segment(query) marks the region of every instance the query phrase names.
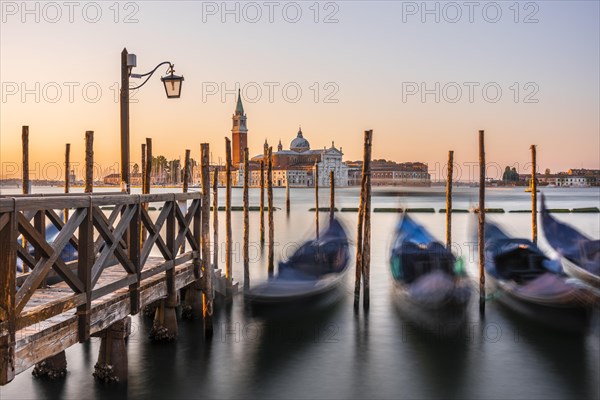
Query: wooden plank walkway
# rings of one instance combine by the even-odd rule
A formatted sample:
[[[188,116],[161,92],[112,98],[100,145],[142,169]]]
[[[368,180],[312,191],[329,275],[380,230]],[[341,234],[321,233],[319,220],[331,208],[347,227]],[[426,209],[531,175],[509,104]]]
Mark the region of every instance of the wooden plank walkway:
[[[120,340],[113,334],[122,332],[128,318],[152,303],[160,302],[151,336],[156,340],[172,340],[177,336],[176,307],[179,303],[179,290],[186,289],[185,315],[204,317],[206,336],[212,335],[213,298],[216,293],[231,297],[239,286],[213,267],[209,260],[209,193],[199,193],[132,195],[98,195],[36,196],[0,198],[0,386],[10,382],[14,376],[39,363],[62,357],[61,353],[72,345],[87,341],[91,335],[101,336],[111,350],[111,341]],[[159,213],[148,214],[147,204],[163,203]],[[76,259],[64,260],[63,252],[69,243]],[[67,208],[73,210],[67,222],[63,222],[59,211]],[[101,351],[100,357],[105,365],[112,364],[112,355]],[[17,275],[17,259],[31,271]],[[46,227],[59,230],[55,237],[46,237]],[[100,209],[108,205],[113,209],[107,215]],[[124,355],[124,341],[116,344]],[[186,244],[189,251],[180,253]],[[30,244],[23,248],[24,239]]]
[[[36,364],[78,343],[78,319],[75,308],[68,311],[27,327],[16,332],[15,359],[15,374],[19,374]],[[90,334],[93,335],[107,328],[114,323],[129,316],[131,307],[129,289],[125,287],[109,293],[92,301],[91,312]],[[164,269],[164,260],[160,257],[149,257],[144,268],[144,272],[155,273],[140,284],[140,305],[143,308],[167,297],[166,275],[157,273]],[[24,310],[24,314],[47,307],[54,302],[60,301],[73,295],[72,291],[65,282],[61,282],[44,289],[37,289]],[[175,287],[178,291],[192,284],[195,280],[192,261],[188,261],[175,267]],[[128,275],[119,264],[105,269],[96,286],[97,289],[107,288],[114,283],[120,281]],[[226,282],[221,270],[215,270],[214,281],[216,292],[222,295],[226,295]],[[233,286],[233,293],[237,292],[239,283],[235,282]]]

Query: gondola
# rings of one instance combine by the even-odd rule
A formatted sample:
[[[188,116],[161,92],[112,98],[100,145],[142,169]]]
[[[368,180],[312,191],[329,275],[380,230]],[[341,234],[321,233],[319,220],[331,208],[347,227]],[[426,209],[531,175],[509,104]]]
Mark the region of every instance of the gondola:
[[[305,242],[287,261],[280,262],[277,276],[271,278],[266,282],[258,285],[246,291],[244,296],[249,305],[255,309],[279,307],[284,306],[288,310],[287,306],[298,306],[302,307],[308,303],[320,301],[342,286],[347,270],[349,258],[349,245],[347,235],[345,230],[338,220],[334,218],[330,222],[328,227],[320,233],[319,238]]]
[[[68,262],[72,261],[77,260],[78,256],[78,252],[70,241],[65,246],[61,252],[60,257],[63,262]],[[45,230],[46,242],[51,245],[56,239],[60,231],[51,221],[46,225]],[[17,272],[22,274],[23,270],[23,261],[19,258],[17,258]],[[33,246],[30,244],[28,244],[28,251],[29,255],[33,257],[35,252]],[[59,281],[61,277],[55,277],[47,281],[48,285],[56,282],[54,281]],[[22,247],[23,246],[22,237],[18,239],[18,245]],[[62,220],[63,217],[62,212],[59,216]]]
[[[399,311],[410,323],[431,333],[451,334],[460,331],[466,322],[467,308],[472,289],[467,276],[462,266],[462,259],[457,260],[451,252],[433,238],[424,228],[405,214],[397,226],[391,252],[390,263],[393,280],[392,296]]]
[[[542,224],[545,237],[549,244],[559,253],[562,258],[564,271],[569,275],[582,281],[596,288],[600,288],[600,240],[592,240],[569,225],[558,221],[552,216],[546,207],[544,197],[542,197]]]
[[[491,291],[490,296],[514,311],[534,321],[560,329],[581,332],[586,331],[591,315],[590,309],[593,299],[588,289],[573,282],[562,270],[559,260],[549,258],[531,241],[527,239],[509,237],[496,224],[486,223],[485,232],[485,264],[486,284]]]

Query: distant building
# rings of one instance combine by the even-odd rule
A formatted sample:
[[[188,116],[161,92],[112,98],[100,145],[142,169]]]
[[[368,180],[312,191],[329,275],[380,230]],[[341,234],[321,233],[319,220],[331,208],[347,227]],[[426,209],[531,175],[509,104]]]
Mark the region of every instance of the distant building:
[[[108,175],[103,178],[103,183],[106,185],[112,185],[119,186],[121,182],[121,177],[119,173],[114,173]],[[142,182],[142,173],[130,173],[130,185],[135,186],[141,186]]]
[[[398,163],[381,159],[371,161],[371,171],[372,185],[377,186],[431,186],[431,177],[428,171],[428,165],[420,162],[416,162]],[[356,161],[347,163],[350,169],[349,178],[350,185],[360,185],[362,176],[362,161]]]
[[[576,169],[570,169],[566,172],[560,172],[557,174],[537,174],[538,180],[547,184],[562,187],[580,187],[595,186],[600,183],[600,170]],[[529,182],[530,175],[527,181]]]
[[[348,167],[343,161],[343,155],[342,148],[336,148],[333,142],[330,148],[312,150],[308,141],[300,128],[296,137],[291,141],[289,149],[284,150],[280,139],[276,152],[272,152],[273,174],[273,186],[286,186],[289,181],[289,186],[314,186],[314,180],[318,173],[319,186],[329,186],[331,172],[333,172],[335,183],[338,187],[348,185]],[[241,97],[238,91],[238,95],[235,112],[232,117],[232,184],[240,187],[243,183],[243,155],[244,149],[247,145],[247,116],[244,111]],[[249,160],[249,186],[260,186],[260,161],[266,161],[269,145],[265,139],[262,154],[256,156]],[[224,168],[220,168],[218,178],[221,185],[225,184],[226,178]],[[264,169],[266,175],[267,167],[265,162]]]

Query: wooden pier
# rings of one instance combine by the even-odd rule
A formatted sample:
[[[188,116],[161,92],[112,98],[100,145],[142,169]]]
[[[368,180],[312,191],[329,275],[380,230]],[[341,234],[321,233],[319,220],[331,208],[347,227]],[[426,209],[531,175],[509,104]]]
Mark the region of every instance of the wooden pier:
[[[202,224],[202,215],[208,215],[209,202],[202,203],[202,192],[169,194],[82,194],[26,195],[0,198],[0,386],[10,382],[14,376],[78,343],[85,342],[92,336],[100,336],[103,340],[119,340],[115,328],[147,306],[158,301],[155,328],[163,322],[166,308],[173,312],[179,301],[178,291],[193,284],[199,286],[212,305],[215,292],[224,295],[226,290],[225,277],[206,260],[201,259],[202,254],[209,254],[208,243],[203,243],[201,237],[208,237],[208,223]],[[76,260],[65,262],[60,256],[69,242],[77,251]],[[49,222],[60,230],[53,242],[46,241],[45,228]],[[30,269],[27,273],[17,273],[17,260]],[[68,208],[71,214],[66,223],[58,214]],[[144,205],[153,203],[159,211],[149,213]],[[188,202],[187,210],[182,211],[177,202]],[[112,207],[109,216],[100,207]],[[148,234],[144,241],[141,234],[142,226]],[[101,346],[99,362],[106,357]],[[28,244],[33,251],[23,247],[23,237]],[[186,252],[178,252],[187,241]],[[212,320],[209,314],[205,320],[205,326]],[[173,326],[165,326],[164,331],[172,330]],[[206,326],[209,332],[213,326]]]

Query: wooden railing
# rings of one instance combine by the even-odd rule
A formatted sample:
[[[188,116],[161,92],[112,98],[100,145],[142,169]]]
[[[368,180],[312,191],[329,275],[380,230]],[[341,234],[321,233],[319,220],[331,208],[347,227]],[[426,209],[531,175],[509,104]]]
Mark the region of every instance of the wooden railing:
[[[0,382],[10,381],[11,362],[14,370],[14,356],[15,332],[65,312],[76,309],[79,342],[86,341],[90,336],[90,310],[92,301],[127,286],[130,297],[131,315],[140,312],[140,282],[159,273],[166,273],[167,293],[174,293],[174,267],[189,261],[193,262],[195,279],[201,279],[201,192],[170,194],[129,195],[125,194],[78,194],[43,196],[0,197],[0,375]],[[57,276],[68,285],[69,291],[40,304],[31,304],[32,297],[52,276]],[[123,277],[104,285],[96,285],[108,266],[121,266],[124,270]],[[162,256],[159,266],[148,269],[143,268],[154,247]],[[61,252],[70,243],[77,251],[77,259],[69,262],[61,260]],[[50,223],[60,231],[51,243],[46,239],[45,228]],[[17,258],[31,271],[17,275]],[[65,223],[59,214],[63,209],[70,209],[70,216]],[[148,203],[160,203],[158,211],[148,212]],[[187,211],[179,206],[183,201],[187,204]],[[23,238],[30,244],[27,248],[22,246]],[[186,242],[187,253],[180,252]],[[146,236],[142,239],[142,225]]]

